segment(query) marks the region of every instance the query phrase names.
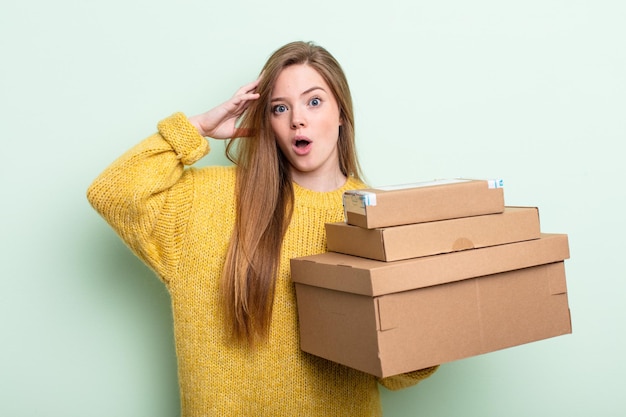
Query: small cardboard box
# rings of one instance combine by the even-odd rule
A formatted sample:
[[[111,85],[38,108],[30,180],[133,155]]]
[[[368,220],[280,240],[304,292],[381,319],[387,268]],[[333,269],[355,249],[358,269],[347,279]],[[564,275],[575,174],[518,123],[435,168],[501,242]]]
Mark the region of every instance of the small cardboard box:
[[[380,377],[386,377],[530,342],[570,333],[571,327],[563,260],[569,258],[567,235],[542,234],[539,239],[446,254],[393,262],[382,262],[331,252],[292,260],[292,277],[296,287],[302,349],[307,352]]]
[[[346,223],[368,229],[465,217],[487,214],[500,213],[504,210],[504,201],[502,185],[501,181],[485,180],[451,179],[395,186],[346,191],[343,196],[343,200]]]
[[[432,255],[540,238],[540,227],[538,209],[533,207],[506,207],[503,213],[477,216],[383,228],[370,229],[349,225],[343,222],[326,224],[327,242],[327,250],[336,252],[384,261],[392,261]]]

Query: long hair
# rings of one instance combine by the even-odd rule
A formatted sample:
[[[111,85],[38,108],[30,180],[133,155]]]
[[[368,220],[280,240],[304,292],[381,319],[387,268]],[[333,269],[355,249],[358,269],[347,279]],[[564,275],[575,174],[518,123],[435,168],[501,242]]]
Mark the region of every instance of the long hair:
[[[276,277],[278,271],[283,238],[291,219],[294,201],[294,194],[289,163],[278,147],[275,136],[270,124],[270,102],[273,86],[281,71],[290,65],[305,64],[315,69],[328,84],[338,104],[342,123],[339,130],[338,149],[340,171],[347,177],[361,178],[354,142],[354,120],[351,95],[344,72],[335,58],[322,47],[306,42],[293,42],[282,47],[272,54],[263,68],[256,92],[261,95],[244,113],[239,124],[241,132],[248,132],[247,137],[234,139],[229,142],[226,149],[227,156],[236,166],[237,174],[236,197],[236,219],[224,266],[222,281],[222,298],[230,333],[238,340],[253,345],[255,341],[266,339],[271,319]]]

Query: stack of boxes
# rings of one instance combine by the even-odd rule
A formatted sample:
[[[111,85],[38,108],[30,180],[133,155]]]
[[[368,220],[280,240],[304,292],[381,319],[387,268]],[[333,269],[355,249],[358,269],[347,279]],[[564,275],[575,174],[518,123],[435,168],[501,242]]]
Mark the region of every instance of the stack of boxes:
[[[326,224],[329,252],[291,260],[292,277],[296,288],[302,350],[380,377],[386,377],[526,343],[570,333],[571,325],[565,278],[564,260],[569,258],[568,235],[540,233],[538,209],[530,207],[505,207],[502,187],[499,181],[456,179],[374,189],[348,191],[344,195],[345,223]]]

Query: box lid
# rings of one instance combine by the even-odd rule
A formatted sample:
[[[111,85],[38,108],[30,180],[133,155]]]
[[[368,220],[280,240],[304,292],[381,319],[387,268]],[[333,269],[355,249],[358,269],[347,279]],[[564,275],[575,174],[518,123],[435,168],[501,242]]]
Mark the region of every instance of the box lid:
[[[332,252],[292,259],[291,264],[292,280],[297,283],[371,296],[376,296],[425,287],[544,264],[561,261],[569,258],[568,238],[566,234],[547,234],[543,233],[539,239],[450,253],[390,262],[385,262]]]

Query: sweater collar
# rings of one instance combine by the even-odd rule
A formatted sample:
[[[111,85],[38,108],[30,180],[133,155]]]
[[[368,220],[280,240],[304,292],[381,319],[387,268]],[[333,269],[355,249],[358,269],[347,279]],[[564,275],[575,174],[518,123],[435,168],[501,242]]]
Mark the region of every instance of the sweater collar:
[[[342,204],[342,196],[345,191],[355,189],[361,189],[366,187],[364,183],[351,177],[350,176],[343,186],[333,191],[325,192],[313,191],[303,187],[294,182],[293,183],[295,200],[295,204],[305,206],[321,208],[321,207],[335,209]]]

